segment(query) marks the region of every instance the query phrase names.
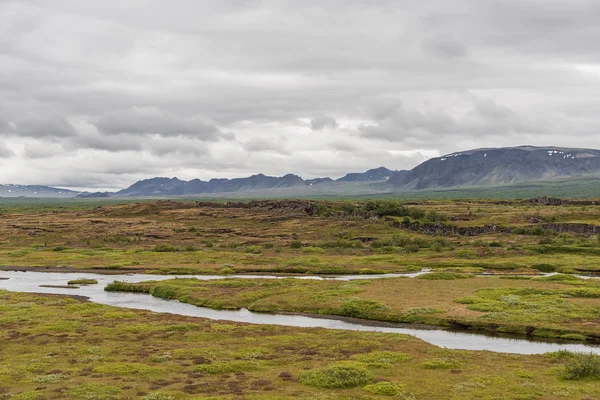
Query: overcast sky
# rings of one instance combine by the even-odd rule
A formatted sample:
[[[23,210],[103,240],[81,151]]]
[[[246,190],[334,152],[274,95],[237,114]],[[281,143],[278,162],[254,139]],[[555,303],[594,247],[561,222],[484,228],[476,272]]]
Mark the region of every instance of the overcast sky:
[[[429,0],[418,1],[364,0],[277,1],[175,0],[0,0],[0,183],[40,184],[79,188],[102,189],[123,188],[142,178],[174,175],[181,179],[246,176],[260,172],[270,175],[297,174],[306,178],[341,175],[380,166],[406,170],[431,157],[473,148],[528,144],[600,148],[600,0]]]

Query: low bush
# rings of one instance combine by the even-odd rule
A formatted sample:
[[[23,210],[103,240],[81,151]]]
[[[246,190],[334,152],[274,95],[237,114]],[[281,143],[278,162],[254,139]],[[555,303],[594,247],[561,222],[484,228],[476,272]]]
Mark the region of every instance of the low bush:
[[[578,380],[587,379],[600,380],[600,356],[592,353],[575,353],[573,356],[568,358],[565,364],[564,369],[561,374],[564,379],[571,380]]]
[[[554,272],[557,270],[557,266],[553,264],[543,263],[539,263],[531,266],[532,269],[535,269],[541,272]]]
[[[320,254],[324,253],[324,249],[320,247],[309,246],[302,249],[303,254],[304,253],[313,254]]]
[[[471,274],[465,274],[446,272],[433,272],[418,276],[417,279],[434,280],[448,280],[465,279],[472,278],[475,276]]]
[[[573,275],[567,274],[557,274],[553,275],[536,278],[533,279],[537,281],[559,282],[566,282],[570,283],[573,282],[583,282],[583,279]]]
[[[469,259],[473,259],[477,258],[477,254],[472,250],[457,250],[455,254],[456,258]]]
[[[177,252],[178,250],[176,247],[168,244],[159,244],[154,247],[153,251],[158,252]]]
[[[261,247],[257,246],[250,246],[245,249],[246,254],[247,253],[260,255],[258,254],[262,254],[262,250]]]
[[[349,388],[366,385],[372,381],[373,377],[372,373],[360,364],[349,363],[345,363],[311,371],[303,372],[300,376],[300,382],[305,385],[313,387],[338,389]]]
[[[405,393],[405,386],[390,382],[383,381],[374,384],[368,385],[363,388],[366,391],[373,394],[387,396],[397,396]]]
[[[419,251],[419,246],[415,244],[411,244],[404,246],[403,251],[407,253],[415,253]]]
[[[428,369],[449,369],[461,367],[461,363],[459,361],[446,359],[442,358],[434,359],[422,363],[423,368]]]
[[[75,280],[71,280],[66,283],[69,285],[85,285],[98,284],[98,281],[95,279],[79,279]]]
[[[359,318],[371,319],[375,317],[388,310],[388,307],[376,301],[360,299],[356,298],[352,298],[345,301],[342,305],[340,314],[343,316]]]
[[[263,367],[263,362],[259,361],[222,361],[220,362],[215,362],[207,364],[201,364],[194,367],[194,371],[198,372],[202,372],[210,374],[233,373],[238,372],[258,370]]]
[[[375,351],[373,352],[353,355],[351,359],[369,364],[376,365],[382,363],[394,363],[405,362],[411,360],[412,356],[408,354],[400,352],[384,351]]]

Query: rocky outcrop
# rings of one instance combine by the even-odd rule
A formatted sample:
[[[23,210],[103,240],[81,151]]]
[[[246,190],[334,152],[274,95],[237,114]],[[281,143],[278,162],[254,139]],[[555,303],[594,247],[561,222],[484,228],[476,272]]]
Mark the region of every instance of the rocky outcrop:
[[[569,233],[581,235],[587,235],[591,236],[600,234],[600,226],[590,224],[578,223],[549,223],[540,225],[543,229],[552,231],[560,233]]]
[[[558,223],[540,224],[517,228],[505,227],[501,227],[494,224],[479,226],[462,227],[438,222],[436,223],[422,223],[414,222],[409,224],[405,224],[399,221],[395,221],[391,224],[395,227],[423,233],[431,235],[456,236],[475,236],[498,233],[507,233],[523,231],[535,232],[536,228],[559,233],[569,233],[579,235],[591,236],[600,234],[600,226],[590,224],[576,223]]]
[[[577,205],[586,206],[600,205],[600,201],[588,200],[564,199],[548,197],[540,197],[526,200],[523,202],[530,204],[542,205],[549,206]]]
[[[299,212],[307,214],[309,216],[314,216],[317,212],[318,209],[317,202],[306,200],[255,200],[248,202],[227,202],[223,203],[215,202],[203,202],[205,201],[196,202],[197,207],[202,208],[234,208],[255,209],[259,209],[267,211],[271,210],[275,210],[289,212]]]
[[[414,222],[410,224],[404,224],[398,221],[392,222],[392,225],[397,228],[406,229],[432,235],[437,235],[450,236],[454,235],[459,236],[475,236],[496,233],[510,233],[512,228],[506,228],[495,225],[490,225],[467,227],[461,227],[449,224],[439,223],[441,222],[431,223],[422,223]]]

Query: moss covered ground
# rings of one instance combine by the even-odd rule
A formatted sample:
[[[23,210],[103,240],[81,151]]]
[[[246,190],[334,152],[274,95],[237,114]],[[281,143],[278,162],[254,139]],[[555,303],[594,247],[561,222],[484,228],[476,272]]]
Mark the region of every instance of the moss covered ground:
[[[593,373],[598,357],[587,358],[566,352],[532,356],[441,349],[406,335],[341,331],[232,323],[122,309],[90,303],[69,297],[1,292],[0,299],[0,399],[204,399],[209,398],[286,399],[369,399],[394,397],[408,399],[593,399],[600,397],[600,385]]]

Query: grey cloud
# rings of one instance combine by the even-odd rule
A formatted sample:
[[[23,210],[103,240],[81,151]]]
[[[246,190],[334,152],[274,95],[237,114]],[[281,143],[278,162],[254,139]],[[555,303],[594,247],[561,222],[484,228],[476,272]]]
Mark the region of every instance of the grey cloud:
[[[361,137],[382,139],[390,141],[404,141],[413,145],[423,145],[432,146],[438,141],[453,135],[465,138],[473,137],[482,138],[499,135],[528,134],[538,132],[541,128],[536,125],[536,121],[529,121],[527,117],[520,116],[510,108],[476,96],[469,96],[470,108],[464,115],[453,115],[442,110],[420,110],[405,107],[401,102],[392,105],[388,104],[376,107],[373,113],[376,118],[376,122],[371,124],[363,124],[358,127]]]
[[[77,135],[77,132],[70,122],[63,117],[59,116],[26,116],[25,119],[15,121],[15,126],[13,129],[13,133],[19,136],[38,138],[59,138],[72,137]]]
[[[390,154],[390,149],[431,154],[462,150],[466,146],[487,146],[529,144],[598,147],[600,77],[600,3],[589,0],[522,0],[391,1],[337,0],[215,2],[178,0],[171,6],[160,0],[130,0],[125,8],[120,1],[85,2],[72,0],[0,1],[0,135],[17,154],[2,164],[6,180],[44,183],[114,187],[156,174],[206,178],[254,173],[297,173],[304,176],[335,175],[385,164],[390,168],[404,168],[420,161],[422,156]],[[327,130],[327,141],[319,141],[315,131]],[[73,171],[74,162],[87,165],[85,170]]]
[[[145,141],[144,148],[151,152],[153,154],[158,156],[177,155],[181,155],[202,156],[209,153],[208,147],[203,143],[197,140],[193,140],[177,138],[167,138],[155,137],[150,140]]]
[[[328,143],[328,147],[329,147],[337,151],[348,152],[354,152],[359,150],[359,146],[347,140],[344,141],[341,140]]]
[[[290,155],[289,151],[285,147],[278,139],[274,138],[257,137],[246,141],[242,143],[242,147],[247,151],[252,153],[257,152],[272,152],[285,155]]]
[[[465,45],[451,37],[441,36],[436,38],[426,39],[423,43],[423,47],[426,52],[442,59],[453,59],[465,57],[467,54],[467,49]]]
[[[338,126],[336,119],[330,116],[323,114],[319,114],[310,120],[312,130],[317,131],[322,131],[326,126],[333,129]]]
[[[67,150],[90,149],[113,152],[134,151],[139,151],[143,149],[143,145],[144,137],[139,135],[125,134],[104,135],[99,132],[87,132],[79,135],[71,140],[64,143],[64,148]]]
[[[0,157],[4,157],[5,158],[14,156],[15,154],[4,142],[0,140]]]
[[[42,159],[51,158],[57,155],[62,153],[63,149],[60,145],[40,140],[35,141],[29,141],[24,144],[23,152],[21,157],[28,159]]]
[[[219,129],[216,126],[194,118],[181,118],[169,113],[154,107],[135,107],[123,112],[115,112],[101,117],[95,125],[101,131],[108,134],[120,134],[124,133],[133,134],[157,134],[163,136],[174,136],[181,135],[201,138],[205,140],[218,140],[221,136]]]

